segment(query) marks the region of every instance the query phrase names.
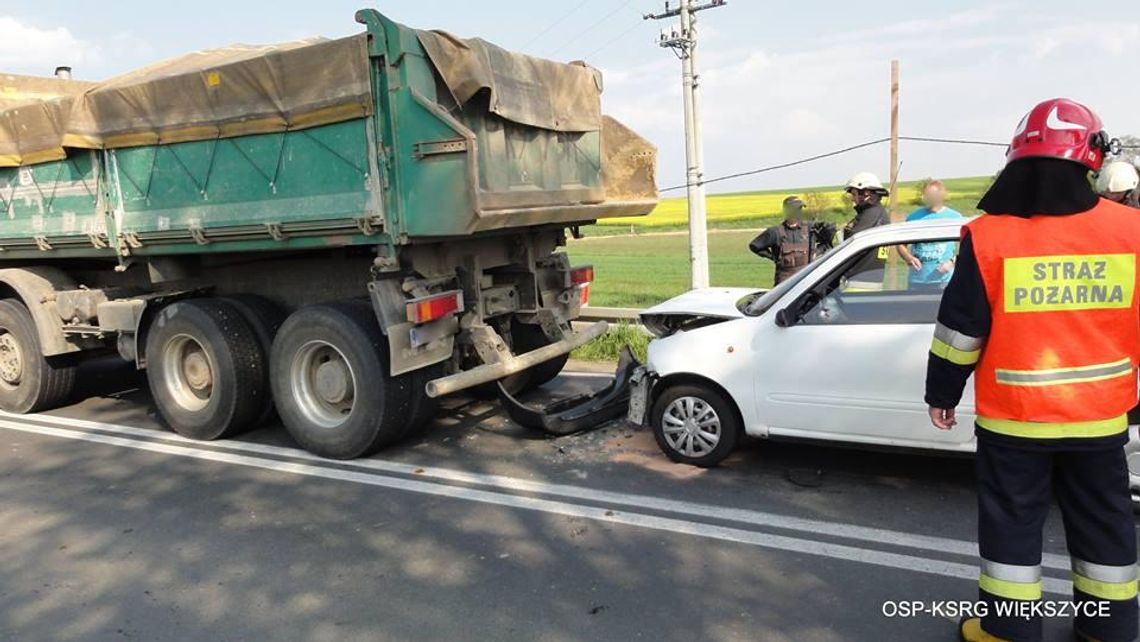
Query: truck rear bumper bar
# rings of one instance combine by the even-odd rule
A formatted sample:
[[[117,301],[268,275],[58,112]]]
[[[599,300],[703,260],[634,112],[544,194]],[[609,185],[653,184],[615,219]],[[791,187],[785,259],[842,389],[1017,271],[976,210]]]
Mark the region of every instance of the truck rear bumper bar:
[[[621,353],[614,379],[609,385],[599,391],[558,400],[542,407],[535,407],[520,402],[509,393],[500,380],[499,385],[500,400],[511,419],[522,426],[558,436],[568,435],[597,428],[608,422],[625,416],[630,403],[630,383],[634,374],[641,366],[627,346]]]
[[[561,340],[532,351],[491,364],[487,364],[427,382],[425,389],[427,395],[433,399],[486,383],[499,380],[568,353],[602,335],[608,330],[608,324],[604,321],[600,321],[579,332],[573,332]]]

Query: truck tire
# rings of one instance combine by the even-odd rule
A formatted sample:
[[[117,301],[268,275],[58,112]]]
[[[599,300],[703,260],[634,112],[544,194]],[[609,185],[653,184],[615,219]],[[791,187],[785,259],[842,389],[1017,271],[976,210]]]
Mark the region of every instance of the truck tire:
[[[303,307],[289,316],[274,340],[271,358],[271,383],[278,413],[288,432],[305,449],[320,456],[337,459],[350,459],[365,456],[397,441],[409,432],[412,401],[411,376],[390,377],[388,344],[369,305],[353,301]]]
[[[223,300],[235,306],[249,324],[255,335],[263,356],[265,366],[263,369],[265,390],[270,390],[268,366],[273,340],[287,316],[284,308],[268,298],[252,294],[239,294],[222,297]],[[272,398],[267,394],[260,414],[254,422],[254,426],[266,425],[277,419]]]
[[[255,333],[236,305],[220,299],[192,299],[173,303],[160,310],[151,325],[146,342],[147,377],[152,396],[162,418],[176,433],[192,439],[211,440],[232,436],[252,426],[264,408],[268,394],[266,373],[267,364]]]
[[[542,330],[541,326],[521,323],[515,320],[512,325],[511,333],[514,344],[514,351],[516,355],[535,350],[550,344],[551,342]],[[527,370],[527,379],[523,390],[528,390],[536,388],[554,379],[563,370],[570,357],[569,353],[542,363]]]
[[[0,303],[0,409],[10,412],[23,414],[53,408],[65,403],[69,400],[75,384],[76,367],[74,358],[69,355],[49,358],[43,356],[36,326],[28,309],[23,303],[15,299],[2,299]]]
[[[431,366],[414,371],[410,374],[411,378],[409,420],[407,424],[406,433],[401,438],[418,436],[436,415],[439,407],[438,399],[428,397],[425,390],[426,384],[430,381],[446,374],[442,363]]]

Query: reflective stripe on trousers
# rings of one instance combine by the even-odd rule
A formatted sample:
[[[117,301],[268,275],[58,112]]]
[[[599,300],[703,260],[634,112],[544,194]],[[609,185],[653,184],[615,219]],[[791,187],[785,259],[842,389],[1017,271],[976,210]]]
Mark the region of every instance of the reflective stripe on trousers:
[[[984,591],[997,597],[1013,600],[1028,601],[1035,601],[1042,598],[1041,565],[1023,566],[996,562],[982,558],[981,563],[981,572],[979,580],[979,587]]]
[[[1074,558],[1072,564],[1074,588],[1093,597],[1106,600],[1117,601],[1133,599],[1137,597],[1138,590],[1137,569],[1135,565],[1113,566],[1097,564]]]

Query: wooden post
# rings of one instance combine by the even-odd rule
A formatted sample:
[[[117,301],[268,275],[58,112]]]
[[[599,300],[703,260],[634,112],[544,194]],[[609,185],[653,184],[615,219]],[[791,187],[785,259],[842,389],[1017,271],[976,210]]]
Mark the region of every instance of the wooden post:
[[[890,210],[892,221],[899,215],[899,209],[897,201],[897,188],[899,168],[899,94],[900,66],[898,60],[891,60],[891,121],[890,144]]]

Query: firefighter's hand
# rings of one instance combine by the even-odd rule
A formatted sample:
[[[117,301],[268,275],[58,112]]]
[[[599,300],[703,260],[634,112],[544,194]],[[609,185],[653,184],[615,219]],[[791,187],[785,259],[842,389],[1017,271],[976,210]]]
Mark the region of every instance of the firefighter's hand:
[[[957,424],[956,417],[956,412],[954,408],[945,409],[930,407],[928,412],[932,423],[937,429],[945,431],[951,430]]]

